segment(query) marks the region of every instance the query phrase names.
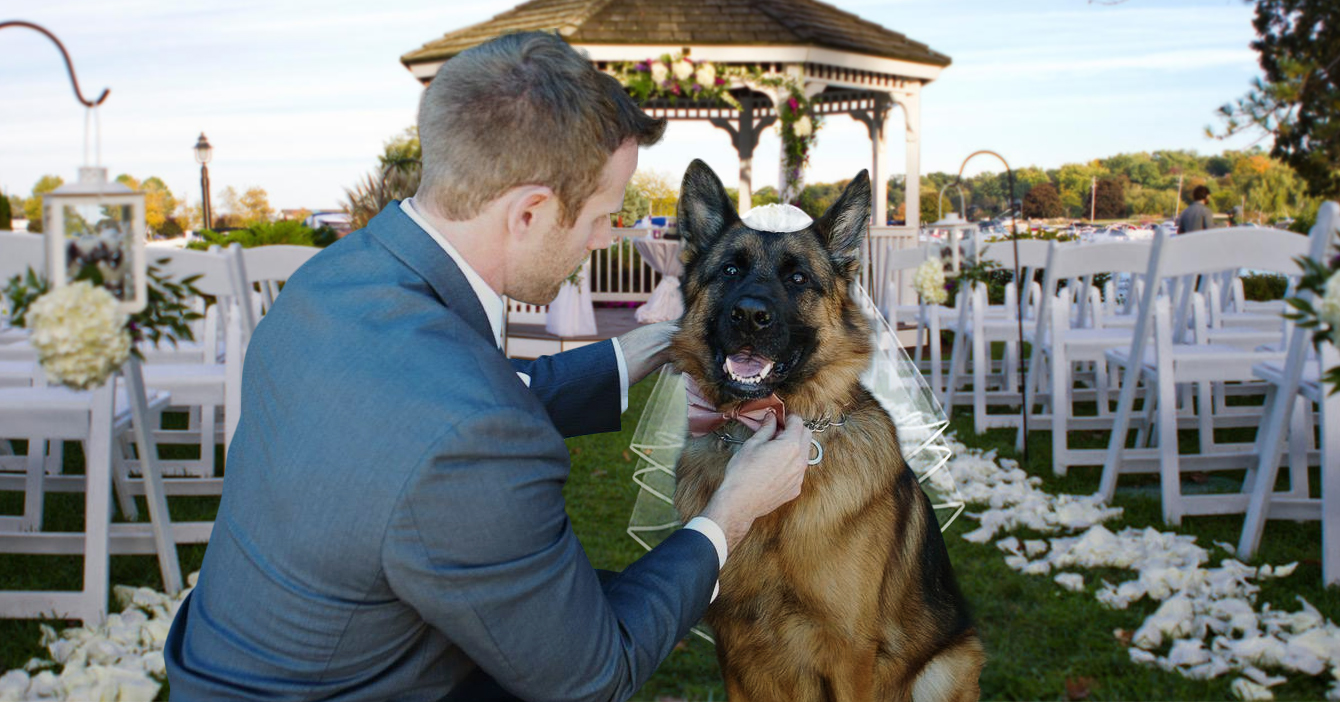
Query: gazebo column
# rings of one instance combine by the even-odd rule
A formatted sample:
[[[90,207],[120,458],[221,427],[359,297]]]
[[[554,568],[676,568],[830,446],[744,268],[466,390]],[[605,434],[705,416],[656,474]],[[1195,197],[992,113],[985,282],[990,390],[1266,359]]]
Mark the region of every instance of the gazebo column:
[[[875,104],[872,110],[854,110],[849,114],[866,126],[872,142],[872,166],[870,175],[872,187],[872,221],[875,226],[885,226],[888,221],[887,205],[888,197],[888,169],[886,155],[886,136],[892,114],[890,97],[880,93],[875,99]]]
[[[908,227],[919,228],[921,224],[919,211],[920,203],[920,147],[919,143],[920,123],[920,84],[914,83],[908,87],[907,92],[896,94],[895,98],[904,111],[906,127],[905,140],[906,148],[905,185],[905,223]]]
[[[741,214],[752,207],[752,160],[754,151],[758,143],[759,134],[777,121],[776,115],[764,115],[755,120],[756,108],[755,99],[747,97],[741,100],[742,109],[739,117],[734,124],[728,118],[713,118],[709,120],[712,125],[726,131],[730,134],[739,158],[738,208]]]

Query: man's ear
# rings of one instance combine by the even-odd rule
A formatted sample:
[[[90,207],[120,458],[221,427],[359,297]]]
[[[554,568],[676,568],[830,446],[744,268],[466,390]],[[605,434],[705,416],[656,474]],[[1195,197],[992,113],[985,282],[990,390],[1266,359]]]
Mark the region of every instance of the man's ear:
[[[690,260],[711,247],[724,232],[740,219],[718,176],[702,161],[695,158],[684,174],[678,206],[677,228],[683,242],[685,261]]]
[[[559,221],[560,209],[556,195],[550,187],[538,185],[524,185],[515,187],[503,194],[509,239],[527,238],[534,233],[546,233],[551,230],[553,223]]]
[[[828,250],[836,269],[850,279],[858,271],[860,256],[860,247],[867,234],[871,207],[871,189],[867,170],[862,170],[847,186],[840,197],[812,226],[822,242]]]

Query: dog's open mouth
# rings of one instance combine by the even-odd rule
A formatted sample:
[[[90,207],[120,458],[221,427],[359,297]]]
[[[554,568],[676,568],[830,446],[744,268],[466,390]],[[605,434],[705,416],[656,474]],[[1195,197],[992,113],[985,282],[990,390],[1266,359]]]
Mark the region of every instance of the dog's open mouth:
[[[774,367],[774,361],[756,352],[746,346],[738,352],[727,356],[724,362],[723,367],[727,377],[736,382],[749,386],[757,385],[767,378]]]

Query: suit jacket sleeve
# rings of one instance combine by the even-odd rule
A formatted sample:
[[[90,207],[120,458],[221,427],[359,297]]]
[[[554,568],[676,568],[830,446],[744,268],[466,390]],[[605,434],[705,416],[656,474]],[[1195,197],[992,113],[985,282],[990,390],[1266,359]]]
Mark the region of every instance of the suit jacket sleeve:
[[[546,409],[552,422],[564,438],[596,433],[618,431],[621,427],[620,417],[621,401],[620,381],[612,341],[606,341],[531,361],[511,359],[514,369],[530,376],[530,390]]]
[[[681,530],[603,586],[570,527],[561,491],[569,469],[565,448],[544,417],[505,407],[485,410],[456,425],[437,444],[405,486],[384,540],[383,565],[391,589],[511,693],[528,700],[624,700],[634,694],[707,608],[717,573],[717,555],[709,540],[698,532]]]

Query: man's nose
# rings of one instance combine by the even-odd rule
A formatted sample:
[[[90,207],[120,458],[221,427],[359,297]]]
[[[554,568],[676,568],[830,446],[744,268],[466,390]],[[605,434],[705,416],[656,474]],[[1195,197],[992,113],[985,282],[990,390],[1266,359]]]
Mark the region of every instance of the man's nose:
[[[731,320],[734,326],[742,331],[755,332],[765,329],[773,323],[773,315],[767,304],[763,300],[752,297],[742,297],[735,305],[731,313]]]

